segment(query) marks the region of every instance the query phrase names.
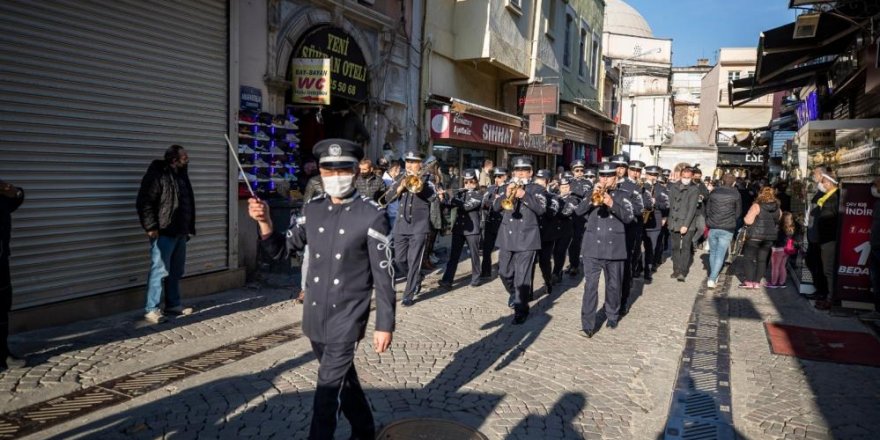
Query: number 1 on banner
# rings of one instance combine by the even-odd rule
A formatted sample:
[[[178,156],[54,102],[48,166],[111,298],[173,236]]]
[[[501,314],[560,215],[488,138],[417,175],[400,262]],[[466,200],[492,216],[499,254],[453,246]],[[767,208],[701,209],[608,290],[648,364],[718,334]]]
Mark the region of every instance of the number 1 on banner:
[[[871,245],[869,241],[867,241],[862,244],[854,248],[854,251],[859,254],[858,266],[864,266],[866,265],[871,253]]]

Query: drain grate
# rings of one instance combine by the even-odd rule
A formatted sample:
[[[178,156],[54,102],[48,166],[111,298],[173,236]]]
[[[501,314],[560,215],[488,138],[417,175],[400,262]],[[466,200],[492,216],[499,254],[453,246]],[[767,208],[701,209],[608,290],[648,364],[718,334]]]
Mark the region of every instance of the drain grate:
[[[78,390],[58,398],[26,407],[10,413],[0,415],[0,439],[20,437],[74,419],[101,409],[121,403],[183,379],[245,358],[301,337],[300,324],[297,324],[227,345],[186,358],[114,379],[89,388]]]
[[[729,275],[723,282],[720,294],[708,295],[705,288],[701,289],[695,300],[686,334],[686,339],[664,436],[665,440],[723,440],[735,438],[732,422],[729,372],[730,368],[728,344],[729,340],[729,330],[727,326],[728,306],[726,297],[731,283]]]

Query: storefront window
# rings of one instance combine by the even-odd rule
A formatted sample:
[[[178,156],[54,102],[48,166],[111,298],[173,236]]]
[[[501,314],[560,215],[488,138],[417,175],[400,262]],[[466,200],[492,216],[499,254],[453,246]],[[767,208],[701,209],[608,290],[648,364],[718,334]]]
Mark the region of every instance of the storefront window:
[[[444,174],[448,174],[448,167],[459,167],[460,150],[456,147],[445,145],[434,145],[433,148],[432,153],[442,164]]]

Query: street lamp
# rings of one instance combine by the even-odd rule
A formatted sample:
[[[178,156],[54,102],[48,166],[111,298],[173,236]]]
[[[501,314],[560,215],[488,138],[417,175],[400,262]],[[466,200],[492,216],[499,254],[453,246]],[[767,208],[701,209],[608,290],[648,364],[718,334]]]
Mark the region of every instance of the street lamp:
[[[646,56],[661,53],[663,49],[659,47],[631,57],[619,60],[617,64],[620,70],[621,96],[627,91],[622,88],[625,83],[626,69],[627,61],[631,61]],[[634,115],[636,106],[634,93],[630,93],[629,97],[631,101],[631,119],[629,141],[631,144],[632,142],[634,131]],[[622,150],[620,136],[620,123],[617,124],[615,137],[617,145],[616,152],[620,152]],[[623,100],[621,97],[619,111],[622,115],[623,104]]]

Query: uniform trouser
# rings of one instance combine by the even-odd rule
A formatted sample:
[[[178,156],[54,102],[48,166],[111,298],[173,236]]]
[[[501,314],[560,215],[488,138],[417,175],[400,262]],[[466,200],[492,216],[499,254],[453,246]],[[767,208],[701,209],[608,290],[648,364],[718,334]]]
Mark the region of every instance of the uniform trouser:
[[[617,322],[619,318],[619,312],[621,305],[621,280],[623,276],[624,260],[605,260],[589,257],[584,259],[584,266],[585,284],[581,315],[582,329],[592,332],[595,328],[598,299],[599,276],[604,269],[605,276],[605,302],[604,306],[608,322]]]
[[[635,225],[631,224],[626,226],[625,233],[625,242],[627,254],[627,258],[623,263],[623,274],[621,284],[621,306],[626,309],[632,286],[632,282],[634,269],[635,255],[635,249],[641,246],[639,230],[641,229],[640,225]]]
[[[6,359],[9,354],[8,340],[9,332],[9,313],[11,309],[12,299],[12,291],[9,261],[7,258],[0,258],[0,364],[5,363]]]
[[[817,242],[809,242],[808,245],[806,259],[806,264],[811,274],[814,286],[816,290],[815,295],[818,297],[826,297],[829,292],[823,269],[821,245]]]
[[[313,411],[309,435],[309,439],[333,439],[337,424],[340,410],[351,424],[353,437],[371,439],[375,437],[375,427],[370,407],[360,383],[353,363],[357,342],[333,343],[320,343],[312,341],[311,346],[319,363],[317,385],[314,397]]]
[[[418,234],[410,235],[394,234],[394,242],[395,258],[399,268],[406,274],[407,278],[404,295],[411,297],[419,293],[421,286],[422,279],[421,270],[422,261],[424,256],[427,239],[428,234]]]
[[[545,285],[549,286],[552,282],[552,264],[555,244],[555,240],[541,241],[541,249],[538,256],[538,263],[542,276]]]
[[[581,268],[581,247],[586,225],[574,225],[574,231],[568,248],[569,264],[571,268]]]
[[[463,248],[466,243],[470,251],[470,257],[472,269],[471,282],[475,283],[479,281],[481,268],[478,249],[479,248],[480,235],[469,235],[453,234],[451,244],[451,249],[449,258],[442,280],[449,282],[454,280],[455,274]]]
[[[676,231],[671,233],[672,256],[673,264],[673,273],[687,276],[693,259],[692,248],[692,243],[694,231],[691,227],[686,234],[682,235]]]
[[[492,260],[491,256],[494,248],[498,233],[498,226],[493,226],[488,224],[484,231],[484,236],[482,242],[482,251],[481,274],[482,277],[490,277],[491,275]]]
[[[634,234],[632,245],[632,255],[630,260],[631,272],[634,274],[639,274],[643,271],[642,258],[643,255],[642,248],[644,232],[644,227],[641,221],[641,216],[637,216],[636,223],[631,226],[633,230]]]
[[[654,229],[652,230],[645,230],[643,234],[643,243],[644,247],[643,264],[645,276],[649,277],[653,268],[657,266],[656,259],[657,261],[656,252],[658,252],[660,243],[661,229]]]
[[[573,236],[567,234],[555,241],[553,255],[553,274],[560,278],[564,269],[566,254],[569,250],[569,246]]]
[[[670,231],[666,226],[661,229],[660,239],[655,254],[655,264],[658,266],[663,263],[666,250],[670,248]]]
[[[529,309],[529,303],[532,293],[532,282],[533,278],[536,254],[535,250],[514,252],[510,251],[499,250],[499,275],[506,290],[511,297],[515,312],[518,314],[528,313]]]

